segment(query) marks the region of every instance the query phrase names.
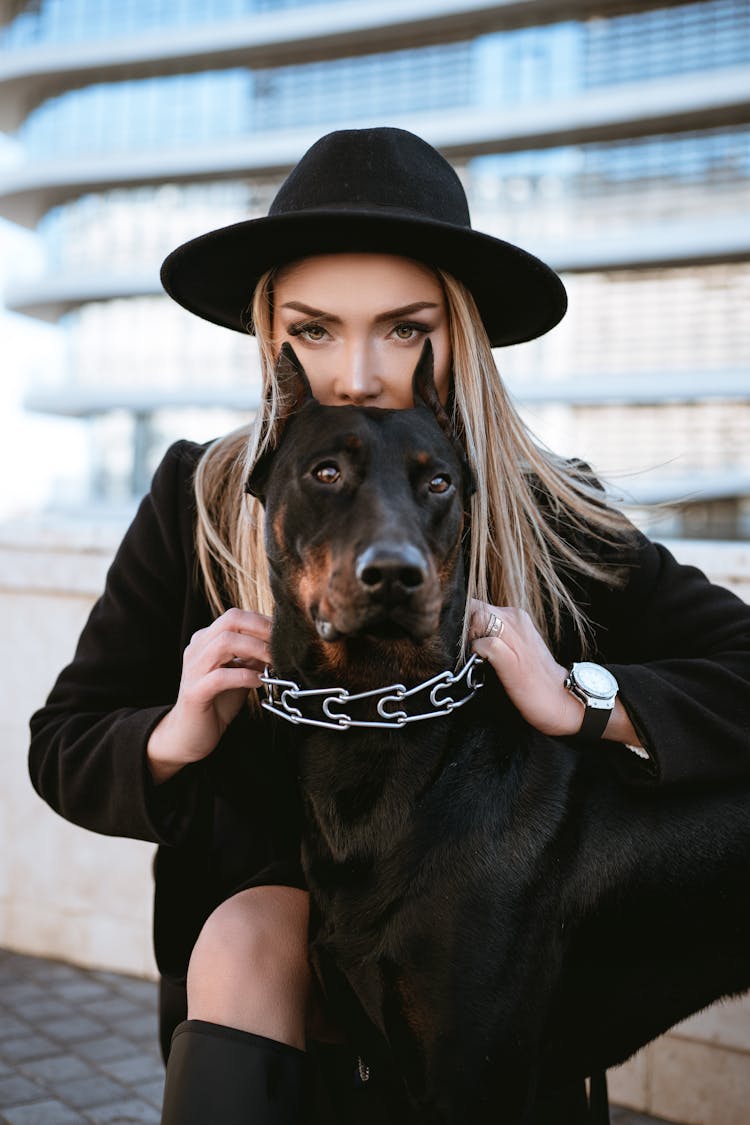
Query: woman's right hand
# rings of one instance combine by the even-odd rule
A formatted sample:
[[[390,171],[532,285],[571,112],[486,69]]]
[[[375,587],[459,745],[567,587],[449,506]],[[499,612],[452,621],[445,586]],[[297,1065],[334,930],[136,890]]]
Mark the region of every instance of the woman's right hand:
[[[225,730],[241,709],[250,690],[260,685],[259,675],[270,661],[269,643],[272,621],[264,615],[234,608],[226,612],[205,629],[194,634],[184,654],[181,680],[176,703],[153,730],[147,745],[147,755],[152,775],[157,784],[170,778],[185,765],[205,758],[214,750]]]

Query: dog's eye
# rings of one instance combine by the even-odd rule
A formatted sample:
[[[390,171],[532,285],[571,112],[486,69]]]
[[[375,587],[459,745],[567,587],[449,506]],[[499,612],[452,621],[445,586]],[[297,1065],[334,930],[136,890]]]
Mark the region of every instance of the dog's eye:
[[[340,477],[340,472],[338,466],[333,462],[323,462],[313,469],[312,474],[317,480],[324,484],[332,484],[337,482]]]
[[[452,482],[450,477],[446,474],[438,474],[429,482],[429,490],[434,493],[444,493],[449,489]]]

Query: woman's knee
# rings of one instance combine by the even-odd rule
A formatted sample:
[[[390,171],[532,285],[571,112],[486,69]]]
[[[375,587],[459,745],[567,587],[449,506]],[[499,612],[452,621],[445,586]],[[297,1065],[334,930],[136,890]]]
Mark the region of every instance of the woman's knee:
[[[225,967],[233,971],[247,971],[265,980],[307,969],[308,894],[296,888],[271,886],[253,888],[239,893],[221,904],[207,920],[200,934],[191,958],[188,980],[197,973],[211,976]]]
[[[310,980],[307,937],[308,931],[309,897],[307,893],[296,888],[270,886],[253,888],[239,893],[220,905],[205,923],[192,954],[188,971],[188,1004],[190,1017],[225,1023],[278,1038],[299,1038],[298,1032],[289,1030],[303,1022]]]

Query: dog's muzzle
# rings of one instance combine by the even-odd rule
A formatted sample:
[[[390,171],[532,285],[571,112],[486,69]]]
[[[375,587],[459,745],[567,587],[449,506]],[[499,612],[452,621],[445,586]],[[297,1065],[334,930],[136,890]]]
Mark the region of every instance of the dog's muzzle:
[[[421,642],[437,628],[441,601],[439,584],[434,568],[420,549],[411,543],[380,542],[366,546],[360,554],[337,569],[337,576],[327,588],[325,596],[311,607],[316,630],[323,642],[335,642],[342,638],[369,633],[403,633]]]

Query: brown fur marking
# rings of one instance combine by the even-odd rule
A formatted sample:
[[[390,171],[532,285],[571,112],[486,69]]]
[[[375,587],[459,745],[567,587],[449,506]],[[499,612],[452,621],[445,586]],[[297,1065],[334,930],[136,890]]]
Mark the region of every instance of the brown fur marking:
[[[406,1024],[419,1043],[431,1043],[434,1035],[434,1024],[429,1008],[425,1006],[423,998],[416,995],[414,989],[404,977],[398,977],[395,983],[397,992],[401,1002],[401,1012]]]
[[[331,555],[331,549],[329,544],[324,544],[309,550],[304,557],[302,567],[297,576],[297,601],[307,614],[311,616],[311,606],[324,600],[326,588],[330,577],[332,564]]]
[[[273,533],[274,539],[280,551],[286,553],[286,544],[283,532],[283,526],[286,513],[285,505],[281,503],[273,521]]]

